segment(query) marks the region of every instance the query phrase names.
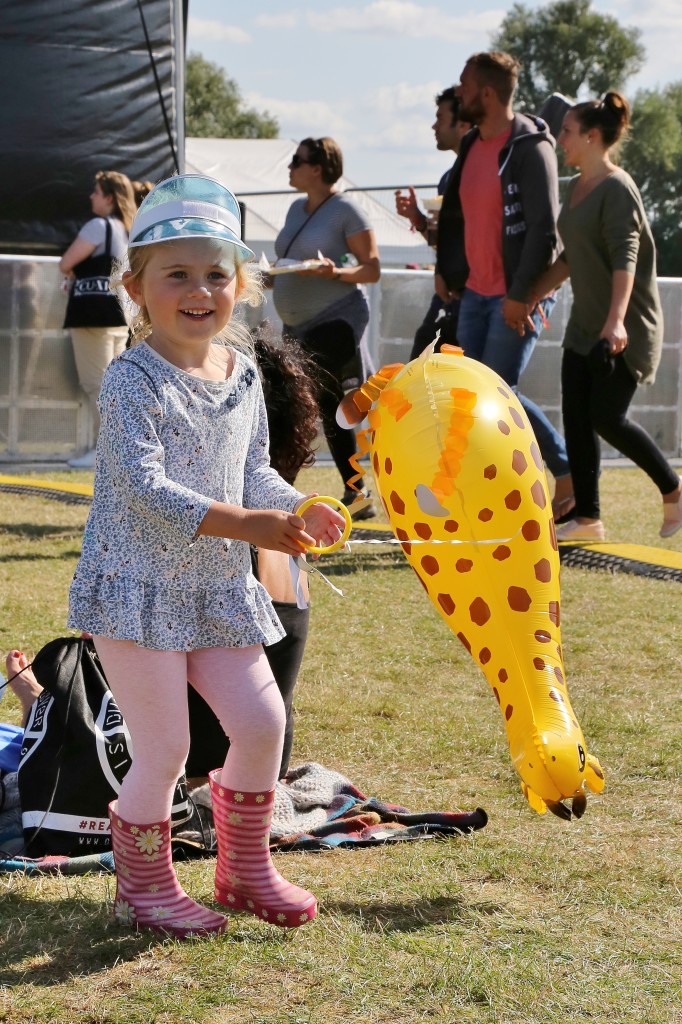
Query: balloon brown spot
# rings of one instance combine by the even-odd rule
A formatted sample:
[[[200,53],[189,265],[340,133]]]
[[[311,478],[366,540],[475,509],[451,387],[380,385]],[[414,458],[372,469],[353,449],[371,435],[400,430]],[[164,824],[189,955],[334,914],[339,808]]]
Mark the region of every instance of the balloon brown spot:
[[[505,435],[509,435],[511,431],[509,425],[505,421],[501,420],[497,424],[499,431]]]
[[[439,572],[439,564],[436,558],[430,555],[426,555],[421,560],[422,567],[429,576],[433,576]]]
[[[514,511],[518,509],[521,503],[521,496],[520,491],[514,490],[505,496],[504,503],[508,509]]]
[[[536,563],[534,567],[535,576],[538,581],[546,583],[551,580],[551,565],[547,559],[542,559]]]
[[[530,453],[533,460],[535,464],[538,469],[544,472],[544,466],[541,454],[537,443],[533,441],[530,446]]]
[[[492,510],[488,508],[484,508],[479,511],[478,516],[479,520],[483,522],[487,522],[491,520],[494,514]]]
[[[405,504],[402,498],[394,491],[392,491],[390,497],[390,502],[392,507],[394,511],[400,515],[404,515],[405,511]]]
[[[462,559],[458,559],[455,565],[456,571],[460,573],[467,573],[472,569],[473,565],[473,561],[469,559],[460,558]]]
[[[558,703],[565,703],[563,695],[557,691],[552,688],[548,692],[549,697],[553,700]]]
[[[444,522],[444,530],[449,533],[455,533],[459,528],[459,524],[455,520],[449,519]]]
[[[509,393],[506,389],[501,386],[498,385],[497,389],[500,394],[506,399],[510,399],[510,395]]]
[[[498,677],[499,681],[503,683],[508,680],[508,674],[505,668],[501,668],[498,673]]]
[[[511,717],[513,713],[513,706],[508,704],[505,710],[505,718],[508,722]]]
[[[490,608],[483,598],[478,597],[470,604],[469,611],[472,622],[477,625],[482,626],[488,622],[491,616]]]
[[[550,529],[550,541],[552,548],[556,551],[558,550],[558,546],[555,527],[554,519],[552,518],[549,525]]]
[[[486,467],[484,471],[484,478],[491,480],[496,478],[497,472],[497,468],[494,464]]]
[[[499,545],[494,549],[493,554],[493,558],[499,561],[503,561],[510,557],[511,553],[511,549],[505,545]]]
[[[533,660],[534,667],[538,670],[544,670],[545,666],[544,658],[536,657]]]
[[[422,523],[416,523],[414,528],[417,535],[421,538],[425,540],[429,540],[432,535],[432,531],[428,524]]]
[[[456,607],[455,603],[450,594],[443,593],[438,595],[437,599],[439,604],[447,616],[448,615],[452,615]]]
[[[534,502],[539,508],[544,509],[546,506],[547,502],[545,489],[541,481],[537,480],[531,487],[530,491]]]
[[[548,606],[549,616],[552,622],[558,627],[560,624],[560,611],[559,602],[555,601],[551,601]]]
[[[518,475],[522,475],[526,471],[528,464],[525,456],[520,450],[514,450],[512,461],[512,468]]]
[[[458,638],[468,651],[471,654],[471,646],[468,640],[465,635],[461,631],[457,635]]]
[[[558,681],[562,685],[564,685],[564,679],[563,674],[559,666],[555,666],[554,673]]]
[[[389,457],[384,460],[384,469],[386,474],[389,475],[392,473],[392,461]]]
[[[482,665],[487,664],[490,660],[492,656],[490,650],[484,647],[479,653],[479,660]]]
[[[498,705],[501,703],[500,696],[499,692],[496,687],[493,687],[493,693],[498,704]]]
[[[547,631],[543,630],[537,630],[534,635],[536,640],[540,643],[547,643],[551,641],[551,636]]]
[[[373,465],[375,474],[378,478],[380,474],[380,465],[378,455],[375,451],[373,458]]]
[[[521,532],[525,540],[530,541],[537,540],[541,534],[541,528],[539,523],[535,520],[527,520],[523,525]]]
[[[508,588],[507,598],[510,608],[515,611],[526,612],[530,607],[532,602],[530,596],[526,590],[521,587],[512,586]]]
[[[524,420],[522,416],[517,409],[512,406],[509,406],[509,411],[512,418],[514,422],[519,429],[525,429],[525,424]]]

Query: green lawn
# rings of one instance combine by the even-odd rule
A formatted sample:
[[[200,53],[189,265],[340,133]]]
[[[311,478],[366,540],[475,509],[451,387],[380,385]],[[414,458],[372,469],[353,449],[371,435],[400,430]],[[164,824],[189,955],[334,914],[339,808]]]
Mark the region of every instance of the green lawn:
[[[502,717],[480,670],[437,615],[398,550],[358,544],[350,552],[329,557],[321,567],[345,593],[343,598],[314,583],[311,634],[299,684],[293,764],[314,759],[349,776],[363,792],[415,809],[486,808],[489,826],[472,837],[321,854],[278,854],[276,863],[289,878],[314,890],[322,905],[317,921],[295,933],[286,933],[238,916],[222,938],[182,943],[119,930],[110,921],[114,881],[109,877],[30,879],[0,874],[0,1021],[47,1024],[178,1024],[188,1022],[327,1024],[331,1020],[387,1024],[440,1021],[450,1024],[682,1024],[682,697],[680,691],[681,583],[565,568],[562,573],[562,633],[570,694],[591,750],[599,757],[608,777],[605,793],[590,798],[584,819],[567,823],[529,809],[509,759]],[[0,492],[0,650],[18,646],[30,652],[64,631],[67,596],[87,509]],[[682,550],[682,533],[666,542],[658,540],[660,504],[650,482],[635,470],[606,469],[603,476],[604,517],[611,540]],[[211,860],[179,865],[180,878],[193,897],[211,900]],[[302,489],[340,493],[332,469],[315,469],[298,480]],[[18,707],[10,694],[2,704],[3,716],[17,721]]]

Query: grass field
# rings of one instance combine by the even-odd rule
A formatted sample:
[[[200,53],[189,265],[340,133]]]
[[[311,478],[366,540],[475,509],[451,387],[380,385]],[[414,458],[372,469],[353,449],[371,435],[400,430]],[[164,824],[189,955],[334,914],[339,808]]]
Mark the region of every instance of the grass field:
[[[437,1021],[449,1024],[682,1024],[682,699],[680,688],[682,589],[680,583],[575,569],[562,571],[562,633],[570,693],[589,745],[608,774],[604,795],[590,798],[584,819],[568,823],[534,814],[525,801],[510,762],[502,719],[482,673],[435,612],[398,550],[361,545],[326,560],[322,568],[344,592],[343,599],[315,583],[311,634],[297,692],[294,764],[314,760],[344,773],[364,792],[417,810],[485,807],[491,821],[484,830],[469,838],[417,842],[369,850],[277,855],[277,865],[290,879],[315,891],[322,909],[314,924],[286,934],[245,917],[235,917],[222,938],[182,943],[119,930],[110,921],[114,883],[111,877],[33,879],[0,874],[0,1020],[18,1024],[169,1024],[233,1022],[260,1024],[327,1024],[331,1020],[389,1024]],[[87,509],[0,492],[0,650],[18,646],[32,653],[64,631],[67,597]],[[666,542],[658,540],[659,502],[649,482],[636,471],[607,469],[602,476],[604,513],[610,540],[682,549],[682,533]],[[178,865],[180,879],[193,897],[211,900],[213,864],[211,860]],[[302,489],[338,493],[332,470],[315,469],[298,480]],[[17,721],[18,708],[11,694],[2,703],[3,718]]]

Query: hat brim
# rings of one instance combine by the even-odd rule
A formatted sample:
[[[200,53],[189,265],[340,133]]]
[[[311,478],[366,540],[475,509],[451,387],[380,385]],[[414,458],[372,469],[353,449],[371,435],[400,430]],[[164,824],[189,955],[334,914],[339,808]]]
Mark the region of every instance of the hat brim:
[[[239,255],[241,262],[256,260],[255,253],[230,230],[226,225],[203,218],[184,217],[161,221],[151,226],[136,236],[131,236],[129,243],[130,248],[177,240],[201,238],[214,239],[228,246]]]

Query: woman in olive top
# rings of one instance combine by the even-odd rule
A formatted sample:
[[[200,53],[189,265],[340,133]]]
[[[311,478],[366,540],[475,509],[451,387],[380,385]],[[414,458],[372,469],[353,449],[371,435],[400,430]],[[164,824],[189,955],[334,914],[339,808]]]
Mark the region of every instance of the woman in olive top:
[[[562,378],[562,402],[564,429],[576,500],[574,518],[556,529],[558,540],[603,540],[605,535],[599,506],[600,437],[642,468],[657,486],[663,498],[663,523],[659,535],[669,537],[682,526],[682,483],[646,430],[628,419],[628,409],[638,385],[652,383],[660,360],[663,330],[663,320],[656,279],[655,247],[638,189],[628,174],[612,163],[610,153],[629,125],[629,105],[618,92],[608,92],[602,101],[579,102],[566,114],[559,139],[567,164],[577,167],[580,173],[571,180],[557,226],[565,249],[533,289],[538,301],[570,277],[573,293],[573,303],[563,343]]]

